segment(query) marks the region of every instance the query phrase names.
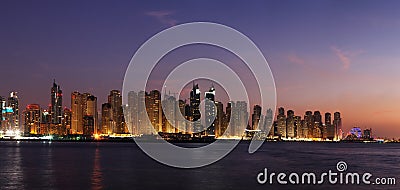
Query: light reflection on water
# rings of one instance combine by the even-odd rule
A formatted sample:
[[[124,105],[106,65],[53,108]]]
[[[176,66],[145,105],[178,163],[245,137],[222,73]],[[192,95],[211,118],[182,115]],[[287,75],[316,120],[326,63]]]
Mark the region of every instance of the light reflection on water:
[[[23,184],[24,173],[21,166],[22,160],[19,143],[18,143],[12,148],[1,148],[0,151],[1,156],[0,157],[1,172],[0,179],[1,183],[1,188],[8,189],[24,189],[24,182]],[[11,159],[7,159],[7,157],[13,158]]]
[[[196,169],[179,169],[166,166],[159,163],[146,156],[134,143],[65,143],[55,142],[51,143],[27,142],[0,142],[0,189],[141,189],[249,189],[322,189],[383,189],[400,189],[399,186],[334,186],[330,185],[324,186],[282,186],[276,185],[270,186],[257,184],[255,176],[266,167],[271,171],[280,172],[325,172],[336,167],[336,163],[342,160],[347,162],[349,171],[356,172],[370,172],[379,177],[395,177],[400,183],[400,144],[374,144],[320,143],[265,143],[258,152],[251,155],[247,153],[248,143],[241,143],[233,152],[223,159],[212,165]]]
[[[98,147],[96,147],[95,151],[93,171],[91,177],[91,189],[96,190],[103,189],[102,182],[102,174],[100,162],[100,151]]]

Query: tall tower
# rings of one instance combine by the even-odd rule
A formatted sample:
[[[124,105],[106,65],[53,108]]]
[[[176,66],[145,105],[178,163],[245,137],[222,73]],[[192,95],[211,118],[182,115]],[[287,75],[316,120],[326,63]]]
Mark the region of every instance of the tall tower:
[[[215,133],[216,137],[219,137],[223,135],[226,129],[225,124],[224,126],[224,121],[225,115],[223,110],[223,106],[222,102],[216,101],[215,103],[216,107],[216,111],[215,126]]]
[[[262,109],[261,106],[257,105],[254,105],[253,109],[252,120],[252,128],[251,128],[252,130],[259,129],[262,127],[260,126],[259,125]]]
[[[89,135],[97,134],[98,132],[98,121],[97,102],[97,97],[94,96],[90,94],[89,94],[85,97],[84,101],[86,101],[85,106],[86,104],[86,109],[83,110],[86,111],[82,114],[84,114],[84,134]]]
[[[342,139],[342,133],[343,135],[342,126],[342,120],[340,114],[340,112],[336,112],[335,111],[334,116],[333,124],[335,128],[335,139],[340,140]]]
[[[19,124],[19,101],[17,96],[17,92],[12,92],[11,91],[10,96],[8,99],[8,105],[9,111],[12,111],[12,114],[8,115],[10,116],[9,121],[10,127],[9,129],[13,130],[20,129]]]
[[[294,121],[295,117],[294,112],[293,110],[288,110],[287,112],[286,127],[287,133],[287,137],[294,138],[295,136],[295,119]]]
[[[76,91],[71,93],[71,130],[72,134],[83,134],[83,103],[82,94],[80,94],[80,93]]]
[[[278,136],[283,137],[281,138],[286,138],[287,136],[286,120],[286,116],[284,110],[283,106],[282,108],[281,106],[278,110],[277,121],[277,130]]]
[[[213,85],[212,86],[207,93],[206,91],[205,94],[205,124],[207,127],[206,134],[207,136],[211,136],[215,135],[215,123],[216,115],[215,96],[215,89]]]
[[[331,139],[329,140],[333,140],[335,136],[335,129],[333,125],[332,126],[332,122],[331,113],[327,112],[325,114],[325,124],[324,122],[326,129],[326,138]]]
[[[193,123],[194,121],[193,132],[198,133],[202,131],[201,126],[200,119],[201,115],[200,110],[200,90],[197,83],[196,86],[193,81],[193,87],[191,92],[190,93],[190,104],[192,119]]]
[[[102,110],[101,114],[102,116],[101,121],[102,119],[102,125],[101,129],[103,134],[112,134],[114,126],[114,121],[112,119],[112,113],[111,104],[107,103],[103,103],[105,104],[102,104]]]
[[[51,108],[50,106],[51,122],[53,124],[61,124],[62,120],[62,90],[61,90],[59,85],[56,84],[55,79],[53,82],[53,85],[51,89]]]
[[[322,135],[323,130],[322,129],[322,117],[319,111],[314,111],[314,121],[313,134],[313,138],[320,138],[324,137]]]
[[[115,127],[113,131],[113,133],[124,133],[126,132],[125,127],[125,122],[123,112],[122,102],[122,98],[121,94],[119,90],[112,90],[109,95],[108,98],[108,102],[111,106],[112,112],[112,120],[115,121]]]
[[[265,132],[269,132],[270,136],[274,136],[274,129],[272,125],[273,123],[273,112],[271,108],[269,108],[266,113],[265,120],[264,128],[263,129]],[[270,129],[269,131],[267,130]]]
[[[138,135],[139,134],[138,127],[138,93],[134,92],[135,91],[132,91],[128,92],[128,102],[127,113],[124,115],[127,115],[126,120],[127,126],[130,133],[134,135]]]
[[[314,119],[314,117],[312,113],[312,111],[306,111],[304,118],[305,121],[303,127],[304,134],[305,134],[307,138],[313,138]]]

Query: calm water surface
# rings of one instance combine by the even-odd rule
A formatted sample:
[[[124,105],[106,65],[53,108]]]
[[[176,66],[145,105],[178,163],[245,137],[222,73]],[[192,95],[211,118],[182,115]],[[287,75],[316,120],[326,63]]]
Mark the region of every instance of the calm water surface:
[[[256,175],[265,168],[272,172],[310,172],[321,173],[329,170],[336,171],[336,162],[345,161],[348,166],[348,172],[370,172],[375,177],[395,177],[398,184],[400,183],[400,144],[367,144],[345,143],[301,143],[297,142],[279,143],[266,142],[257,153],[251,154],[247,152],[248,142],[243,142],[231,153],[223,159],[212,165],[196,169],[179,169],[166,166],[155,161],[148,157],[133,143],[96,143],[54,142],[50,143],[34,142],[0,142],[0,189],[203,189],[324,189],[400,189],[399,185],[391,186],[343,185],[281,185],[257,184]]]

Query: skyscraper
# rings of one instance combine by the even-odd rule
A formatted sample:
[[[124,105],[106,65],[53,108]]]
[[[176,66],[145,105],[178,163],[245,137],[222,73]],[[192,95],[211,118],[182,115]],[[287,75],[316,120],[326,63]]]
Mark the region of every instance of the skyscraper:
[[[10,92],[10,97],[8,99],[8,107],[12,109],[11,119],[10,123],[11,125],[11,129],[13,130],[20,129],[19,122],[19,102],[17,94],[17,92]]]
[[[160,129],[159,128],[158,132],[173,133],[179,132],[177,128],[175,128],[178,122],[177,121],[177,114],[179,111],[179,107],[178,102],[174,96],[166,95],[165,95],[164,99],[162,102],[162,107],[163,105],[162,111],[160,107],[161,105],[156,104],[154,105],[158,107],[154,110],[158,112],[154,114],[158,117],[154,119],[159,123],[155,124],[162,126],[162,130]],[[163,119],[162,123],[160,123],[159,116],[163,115]]]
[[[340,114],[340,112],[336,112],[335,111],[334,116],[333,124],[335,128],[335,139],[340,140],[342,139],[342,133],[343,135],[342,126],[342,120]]]
[[[252,120],[252,125],[251,130],[260,129],[261,127],[260,125],[259,127],[261,115],[262,110],[261,106],[257,105],[254,105],[253,109]]]
[[[303,128],[302,123],[301,116],[294,116],[294,126],[295,132],[294,136],[297,138],[304,138],[303,130],[302,126]]]
[[[313,138],[320,138],[324,137],[322,135],[323,132],[322,127],[322,117],[319,111],[315,111],[314,114],[313,118],[314,118],[313,134]]]
[[[284,109],[285,108],[281,107],[278,109],[277,122],[277,135],[283,138],[286,138],[287,136],[286,118],[285,114]]]
[[[0,127],[3,132],[7,131],[8,130],[14,131],[16,130],[20,130],[19,121],[19,106],[17,94],[16,92],[11,92],[7,102],[4,98],[0,98],[1,104],[1,127]]]
[[[138,134],[138,95],[136,92],[132,91],[131,91],[129,92],[128,93],[128,106],[126,110],[126,114],[124,115],[127,115],[126,120],[127,126],[130,133],[136,135]]]
[[[97,97],[87,93],[82,94],[76,91],[71,93],[71,130],[72,134],[78,134],[91,135],[97,133],[98,123],[97,101]]]
[[[102,104],[102,121],[102,125],[101,129],[103,134],[108,134],[108,135],[112,134],[115,123],[112,119],[112,113],[111,104],[109,103],[106,103]]]
[[[97,111],[97,97],[92,95],[88,95],[86,98],[86,113],[83,114],[88,117],[89,120],[93,120],[93,131],[90,130],[92,130],[92,126],[90,126],[90,129],[86,130],[91,134],[97,134],[98,132],[98,116],[99,118]],[[90,124],[92,123],[88,123],[88,125]]]
[[[73,134],[71,128],[71,120],[72,114],[71,109],[65,108],[64,107],[63,113],[62,124],[64,131],[65,129],[65,134]]]
[[[126,133],[126,127],[123,112],[122,101],[122,97],[120,91],[116,90],[112,90],[109,95],[108,98],[108,102],[111,106],[112,112],[112,120],[115,121],[115,127],[113,131],[113,133],[121,134],[122,133]]]
[[[325,124],[327,131],[326,139],[327,138],[331,140],[333,140],[335,137],[335,128],[332,123],[331,113],[327,112],[325,114]]]
[[[192,122],[194,122],[193,131],[194,133],[198,133],[203,131],[201,126],[200,119],[201,115],[200,110],[200,98],[201,93],[198,84],[195,85],[193,81],[193,87],[190,93],[190,106],[191,110]]]
[[[30,104],[26,106],[26,110],[24,112],[24,134],[40,134],[40,124],[41,120],[40,107],[38,104]]]
[[[62,90],[61,90],[59,85],[57,85],[54,79],[53,85],[51,89],[51,103],[50,107],[51,121],[52,124],[61,124],[62,118]]]
[[[304,118],[303,132],[305,133],[307,139],[308,138],[313,138],[314,121],[314,117],[313,116],[312,111],[306,111]]]
[[[288,110],[287,112],[286,125],[287,137],[294,138],[295,136],[295,123],[294,118],[295,120],[294,116],[295,118],[294,111],[292,110]]]
[[[216,111],[215,126],[215,136],[218,137],[222,136],[224,133],[226,129],[226,125],[224,123],[225,115],[223,110],[223,106],[222,102],[216,101],[215,103],[216,107]]]
[[[207,93],[206,91],[205,94],[205,124],[207,128],[206,133],[207,136],[210,136],[215,135],[215,124],[214,120],[216,119],[216,115],[215,96],[215,89],[213,85],[212,86]]]
[[[236,119],[234,123],[235,123],[235,136],[240,137],[243,135],[245,129],[246,129],[249,122],[249,114],[247,110],[247,102],[243,101],[236,101],[236,106],[232,113],[236,114],[231,116],[235,119]]]
[[[71,119],[71,128],[72,134],[83,134],[83,105],[84,101],[82,95],[78,92],[76,91],[71,93],[71,110],[72,114]]]
[[[271,108],[269,108],[266,113],[264,128],[262,130],[266,132],[268,132],[271,134],[268,136],[274,136],[274,130],[272,124],[273,126],[273,118],[274,120],[273,112]]]
[[[163,114],[161,102],[161,93],[157,90],[152,90],[147,94],[146,99],[146,107],[147,113],[153,127],[156,132],[162,132],[162,127],[163,125],[162,120]],[[175,122],[174,120],[175,106],[176,101],[174,97],[169,96],[169,103],[167,103],[170,108],[171,113],[171,122],[174,122],[169,124],[167,125],[169,126],[165,128],[169,128],[164,132],[172,132],[172,127],[174,126]]]

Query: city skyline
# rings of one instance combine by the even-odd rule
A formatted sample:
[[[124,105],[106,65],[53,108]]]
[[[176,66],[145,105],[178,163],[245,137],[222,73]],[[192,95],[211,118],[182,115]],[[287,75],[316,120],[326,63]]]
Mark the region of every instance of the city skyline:
[[[54,78],[50,99],[52,103],[46,107],[34,103],[26,105],[25,109],[22,109],[22,114],[19,113],[19,99],[15,91],[10,92],[10,96],[7,102],[4,96],[0,96],[3,101],[1,108],[7,112],[7,109],[14,109],[13,113],[18,113],[10,120],[16,120],[15,128],[19,125],[21,131],[33,134],[42,134],[39,129],[30,128],[29,130],[24,126],[35,127],[33,123],[37,122],[48,123],[48,128],[45,133],[58,133],[54,126],[61,126],[64,122],[68,122],[70,133],[64,128],[60,134],[109,134],[128,133],[135,134],[135,131],[131,129],[127,122],[126,126],[118,126],[125,122],[127,113],[122,112],[125,106],[129,113],[130,107],[127,105],[133,101],[128,98],[128,104],[123,106],[121,92],[117,90],[111,90],[105,103],[97,102],[97,97],[87,92],[82,93],[75,91],[70,93],[71,103],[69,107],[66,105],[62,107],[62,95],[61,85],[57,84]],[[228,112],[228,107],[236,104],[246,112],[240,126],[236,126],[236,130],[242,127],[251,130],[260,129],[265,133],[267,125],[271,125],[271,130],[269,135],[275,136],[295,138],[299,132],[295,133],[289,126],[291,122],[294,126],[301,121],[301,116],[294,115],[294,111],[290,109],[285,113],[283,107],[278,106],[273,117],[271,108],[265,109],[256,104],[247,112],[247,102],[243,101],[231,102],[233,101],[222,102],[218,99],[215,92],[214,83],[211,83],[208,91],[205,91],[203,96],[198,83],[192,82],[193,85],[188,97],[181,99],[182,93],[176,98],[177,93],[166,93],[161,98],[161,92],[156,89],[150,91],[128,92],[129,97],[133,92],[137,98],[140,93],[144,96],[151,96],[152,101],[145,103],[147,113],[150,119],[156,111],[157,113],[156,118],[160,117],[160,121],[150,122],[156,132],[164,132],[173,133],[182,132],[182,124],[177,123],[171,123],[170,129],[164,128],[165,118],[164,111],[173,108],[175,103],[169,104],[164,102],[171,100],[177,103],[181,112],[188,120],[195,121],[204,119],[203,123],[213,128],[204,130],[205,135],[211,130],[211,134],[222,134],[227,126],[216,129],[213,119],[221,125],[224,121],[217,117],[217,110],[224,114],[223,118],[231,116],[225,116]],[[343,139],[348,135],[352,134],[352,130],[361,128],[367,130],[372,128],[361,126],[351,126],[343,127],[342,118],[339,111],[335,111],[331,121],[332,114],[326,111],[324,123],[321,116],[317,120],[320,124],[322,136],[322,124],[336,126],[340,126],[340,132],[335,128],[334,138]],[[315,114],[321,115],[320,110],[304,110],[304,120],[307,124],[307,117],[311,116],[315,119]],[[200,124],[195,122],[192,129],[183,128],[183,131],[191,133],[202,131]],[[205,100],[204,109],[205,118],[201,119],[199,105],[203,98]],[[189,109],[192,115],[189,118],[185,116],[185,106],[197,107],[197,111]],[[279,126],[280,116],[285,116],[283,123],[285,132],[279,131],[283,128]],[[152,104],[158,105],[155,112],[148,109],[148,103],[152,108]],[[312,134],[307,137],[307,135],[298,138],[315,138],[316,134]],[[28,122],[24,121],[24,114],[29,113]],[[149,128],[144,134],[153,134]],[[215,109],[208,101],[210,100],[216,105]],[[167,108],[162,108],[161,102],[167,106]],[[240,133],[232,132],[236,136],[240,136]],[[108,120],[115,121],[111,123],[105,124]],[[66,116],[70,118],[70,121],[65,121]],[[54,108],[63,108],[61,112]],[[340,118],[340,124],[334,122],[338,122],[337,118]],[[315,128],[313,123],[310,128]],[[226,111],[224,113],[224,102]],[[98,109],[97,103],[101,105]],[[382,138],[379,134],[375,136]],[[60,119],[59,123],[55,118]],[[396,138],[394,137],[383,137],[386,138]],[[207,114],[208,111],[213,115]],[[22,121],[18,118],[22,117]],[[289,121],[291,117],[293,121]],[[230,135],[230,131],[226,134]]]
[[[249,114],[246,101],[228,101],[224,110],[224,103],[216,98],[216,90],[213,83],[210,84],[209,90],[204,92],[203,96],[198,84],[193,81],[190,97],[184,100],[175,97],[177,93],[165,93],[162,98],[159,90],[133,92],[128,92],[128,104],[123,106],[121,92],[117,90],[111,90],[106,103],[101,103],[101,108],[97,109],[97,97],[89,93],[71,92],[71,103],[70,108],[66,107],[60,112],[56,108],[61,108],[63,95],[61,88],[54,78],[50,98],[53,103],[46,108],[36,104],[28,104],[19,116],[19,99],[16,92],[11,92],[7,101],[3,96],[1,107],[3,117],[2,126],[3,131],[16,129],[24,132],[24,134],[54,134],[65,135],[70,134],[97,135],[102,134],[107,135],[129,133],[133,135],[141,135],[161,133],[168,134],[178,133],[191,134],[196,137],[197,132],[200,136],[231,137],[239,137],[243,135],[244,129],[250,130],[260,130],[261,134],[286,139],[325,139],[336,140],[345,139],[348,135],[355,134],[357,129],[361,134],[362,130],[357,126],[350,127],[351,130],[344,129],[340,112],[334,112],[333,118],[331,112],[325,112],[324,120],[319,110],[312,111],[308,110],[304,112],[304,120],[292,110],[285,112],[283,107],[278,107],[274,118],[273,112],[270,108],[264,109],[256,104],[250,110],[253,114]],[[364,128],[364,133],[368,133],[368,137],[372,138],[372,129]],[[206,101],[202,110],[200,104],[202,100]],[[147,123],[144,117],[148,117],[150,123]],[[184,118],[177,115],[180,111]],[[22,115],[21,126],[19,119]],[[203,125],[210,126],[205,129]],[[230,130],[226,130],[230,124]],[[153,129],[147,128],[153,125]],[[266,130],[271,126],[270,131]],[[202,124],[199,119],[203,120]]]
[[[340,111],[348,129],[354,126],[373,128],[375,133],[381,136],[400,137],[400,122],[397,118],[400,109],[397,103],[400,92],[393,83],[398,80],[399,40],[400,25],[398,24],[399,12],[395,9],[399,2],[383,3],[372,1],[355,1],[347,2],[315,1],[304,3],[293,1],[285,3],[277,3],[273,1],[258,1],[248,4],[230,2],[230,10],[226,10],[227,2],[184,2],[174,5],[167,2],[145,5],[139,2],[125,2],[115,3],[100,1],[95,3],[85,2],[48,2],[43,4],[7,1],[1,7],[0,13],[5,28],[0,33],[4,42],[0,45],[0,53],[2,65],[0,79],[2,83],[0,95],[7,95],[11,91],[17,91],[21,98],[20,105],[24,106],[31,103],[49,106],[48,85],[54,77],[62,82],[64,92],[89,92],[97,95],[99,100],[106,100],[109,89],[121,90],[123,75],[133,53],[145,40],[164,29],[177,24],[196,21],[210,21],[224,24],[233,27],[247,35],[258,45],[268,60],[276,82],[277,89],[278,105],[302,112],[308,110],[319,110],[323,113],[330,111]],[[160,62],[170,67],[186,58],[202,56],[220,59],[228,64],[235,65],[237,60],[227,53],[216,48],[189,47],[180,50],[173,56],[168,56]],[[69,99],[64,99],[65,104],[69,106]]]

